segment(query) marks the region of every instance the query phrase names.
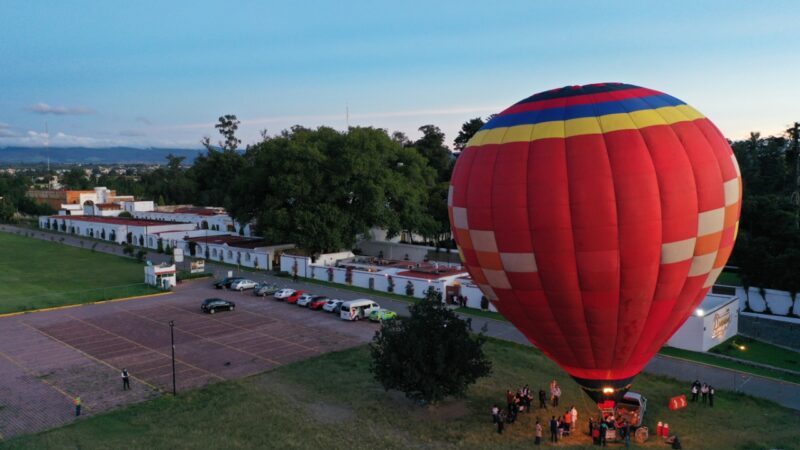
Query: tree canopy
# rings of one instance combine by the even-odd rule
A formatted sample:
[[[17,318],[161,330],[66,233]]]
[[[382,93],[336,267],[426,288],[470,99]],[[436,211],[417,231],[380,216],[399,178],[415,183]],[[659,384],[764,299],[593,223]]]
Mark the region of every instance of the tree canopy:
[[[473,335],[467,322],[463,321],[440,301],[427,299],[416,303],[410,309],[411,317],[385,321],[370,345],[371,357],[371,372],[386,390],[395,389],[405,393],[408,398],[427,403],[436,403],[448,397],[463,397],[471,384],[491,373],[491,364],[482,351],[486,339],[483,334]]]
[[[240,221],[256,220],[256,231],[269,241],[294,243],[314,253],[350,248],[354,245],[357,236],[367,233],[372,226],[384,227],[392,236],[406,230],[416,232],[434,227],[426,212],[429,192],[437,176],[415,149],[401,146],[380,129],[352,127],[345,133],[324,126],[314,130],[297,126],[276,136],[269,137],[248,149],[244,157],[245,165],[233,182],[230,211]]]

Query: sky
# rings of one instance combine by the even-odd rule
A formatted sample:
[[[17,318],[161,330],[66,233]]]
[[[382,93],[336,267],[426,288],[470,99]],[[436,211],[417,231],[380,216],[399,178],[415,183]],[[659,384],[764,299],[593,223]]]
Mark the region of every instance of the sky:
[[[0,5],[0,146],[115,146],[199,148],[203,136],[219,139],[213,126],[220,114],[235,114],[241,121],[239,135],[245,145],[257,142],[263,129],[272,135],[295,124],[311,127],[325,125],[343,130],[350,126],[373,126],[418,137],[420,125],[439,125],[451,144],[463,122],[497,112],[534,93],[567,85],[616,81],[654,88],[681,99],[705,114],[731,139],[743,138],[753,131],[776,135],[800,116],[800,2],[706,1],[428,1],[115,1],[33,1],[1,0]]]

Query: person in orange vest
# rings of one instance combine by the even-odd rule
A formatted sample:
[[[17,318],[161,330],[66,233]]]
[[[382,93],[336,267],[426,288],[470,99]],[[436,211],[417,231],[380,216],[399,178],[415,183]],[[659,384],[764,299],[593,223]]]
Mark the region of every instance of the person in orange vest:
[[[564,431],[568,432],[571,431],[572,427],[572,418],[571,411],[569,410],[568,409],[564,415],[564,420],[563,418],[564,424]]]
[[[75,417],[80,416],[81,410],[81,400],[80,396],[76,396],[74,399],[75,411]]]

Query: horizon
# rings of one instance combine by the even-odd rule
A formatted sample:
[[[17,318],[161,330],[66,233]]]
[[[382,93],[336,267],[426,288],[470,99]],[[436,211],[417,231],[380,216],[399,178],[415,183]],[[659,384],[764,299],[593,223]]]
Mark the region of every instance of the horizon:
[[[567,85],[619,81],[657,89],[687,102],[712,120],[730,140],[746,138],[751,131],[775,136],[800,117],[800,94],[792,74],[800,69],[794,46],[800,34],[794,25],[800,16],[796,2],[773,2],[768,9],[758,4],[726,2],[647,4],[626,1],[600,6],[587,2],[565,4],[510,2],[500,9],[483,3],[444,2],[433,5],[418,2],[390,6],[381,3],[261,4],[226,8],[226,26],[220,26],[217,3],[199,1],[190,8],[169,4],[42,4],[14,1],[3,3],[7,26],[0,31],[1,84],[6,91],[0,101],[0,147],[109,147],[201,149],[200,140],[207,135],[216,141],[215,120],[224,113],[239,117],[242,147],[257,142],[263,128],[273,135],[296,124],[311,128],[326,125],[341,131],[350,126],[368,126],[406,133],[412,140],[420,136],[417,128],[428,123],[441,127],[450,146],[463,122],[496,113],[531,94]]]

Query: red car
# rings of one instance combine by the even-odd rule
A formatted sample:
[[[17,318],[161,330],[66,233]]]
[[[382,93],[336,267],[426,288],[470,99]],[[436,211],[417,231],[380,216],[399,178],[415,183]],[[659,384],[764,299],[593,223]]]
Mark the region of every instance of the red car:
[[[324,296],[316,296],[308,303],[308,307],[313,310],[321,310],[324,305],[330,300],[328,297]]]
[[[306,291],[300,290],[299,290],[287,297],[286,297],[285,301],[290,304],[294,304],[298,301],[299,297],[306,293]]]

